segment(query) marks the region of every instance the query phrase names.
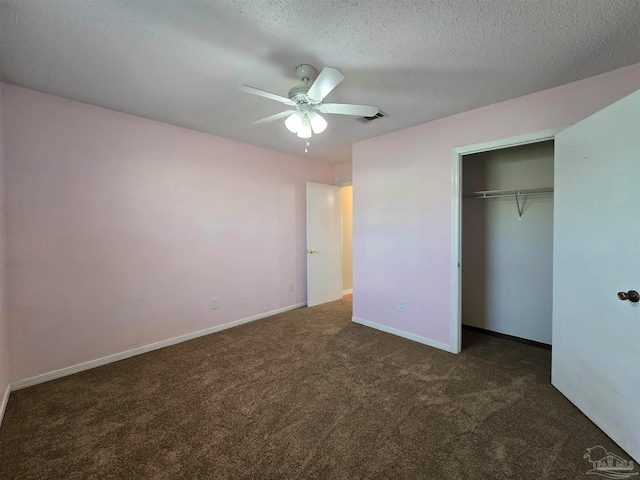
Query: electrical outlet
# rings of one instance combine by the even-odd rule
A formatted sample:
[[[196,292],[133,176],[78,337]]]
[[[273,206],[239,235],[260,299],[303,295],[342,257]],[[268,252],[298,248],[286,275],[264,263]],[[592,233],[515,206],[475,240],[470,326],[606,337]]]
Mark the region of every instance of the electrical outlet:
[[[402,300],[398,300],[397,303],[397,311],[400,312],[404,313],[405,311],[405,302]]]
[[[292,284],[290,284],[288,288],[289,293],[293,293],[294,289],[294,285]]]
[[[215,298],[211,300],[211,309],[214,310],[218,308],[218,300],[219,299]]]

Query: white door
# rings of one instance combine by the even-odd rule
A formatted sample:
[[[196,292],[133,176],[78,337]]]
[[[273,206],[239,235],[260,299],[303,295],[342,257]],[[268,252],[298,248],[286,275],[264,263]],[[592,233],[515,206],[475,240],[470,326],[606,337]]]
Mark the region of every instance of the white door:
[[[556,135],[555,162],[552,384],[619,445],[636,461],[640,463],[640,304],[618,298],[618,292],[640,291],[640,90]],[[584,444],[585,449],[594,445]]]
[[[307,305],[312,306],[340,299],[342,295],[341,246],[341,192],[340,187],[325,184],[307,183]]]

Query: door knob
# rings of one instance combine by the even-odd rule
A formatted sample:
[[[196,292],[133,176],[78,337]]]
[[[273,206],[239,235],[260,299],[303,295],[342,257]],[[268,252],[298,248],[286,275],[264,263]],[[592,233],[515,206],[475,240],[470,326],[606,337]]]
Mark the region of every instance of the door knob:
[[[309,249],[308,252],[309,254],[313,254],[318,253],[318,251],[311,249]]]
[[[633,290],[631,290],[627,292],[618,292],[618,298],[621,300],[628,300],[633,303],[638,303],[640,300],[640,295],[637,291]]]

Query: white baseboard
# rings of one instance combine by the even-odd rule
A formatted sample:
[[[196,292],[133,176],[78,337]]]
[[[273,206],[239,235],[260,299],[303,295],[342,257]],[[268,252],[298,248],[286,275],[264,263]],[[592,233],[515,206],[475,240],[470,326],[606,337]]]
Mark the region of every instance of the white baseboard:
[[[191,333],[136,348],[90,361],[57,370],[25,379],[13,382],[9,385],[11,391],[17,390],[52,380],[121,360],[183,342],[231,328],[291,310],[306,306],[306,302],[271,311]]]
[[[445,351],[454,353],[450,345],[433,340],[390,327],[366,320],[354,316],[352,319],[353,322],[388,333],[404,338],[432,347],[440,349]]]
[[[346,289],[348,290],[343,290],[342,294],[344,295],[342,296],[346,295],[351,294],[353,293],[353,289]]]
[[[11,390],[11,385],[10,383],[7,387],[3,397],[0,404],[0,426],[1,426],[4,415],[8,401]]]

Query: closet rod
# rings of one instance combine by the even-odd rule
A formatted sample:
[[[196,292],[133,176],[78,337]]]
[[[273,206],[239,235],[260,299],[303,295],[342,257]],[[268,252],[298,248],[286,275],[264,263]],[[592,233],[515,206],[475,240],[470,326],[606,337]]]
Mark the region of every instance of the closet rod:
[[[537,188],[528,188],[505,190],[493,190],[470,192],[463,195],[466,198],[493,198],[509,196],[524,196],[550,194],[554,192],[554,187],[539,187]]]
[[[524,204],[520,207],[519,197],[524,196],[541,195],[553,193],[553,187],[540,187],[536,188],[528,188],[508,190],[492,190],[472,192],[463,195],[467,198],[495,198],[511,196],[515,197],[518,214],[518,219],[522,221],[522,216],[524,209]]]

